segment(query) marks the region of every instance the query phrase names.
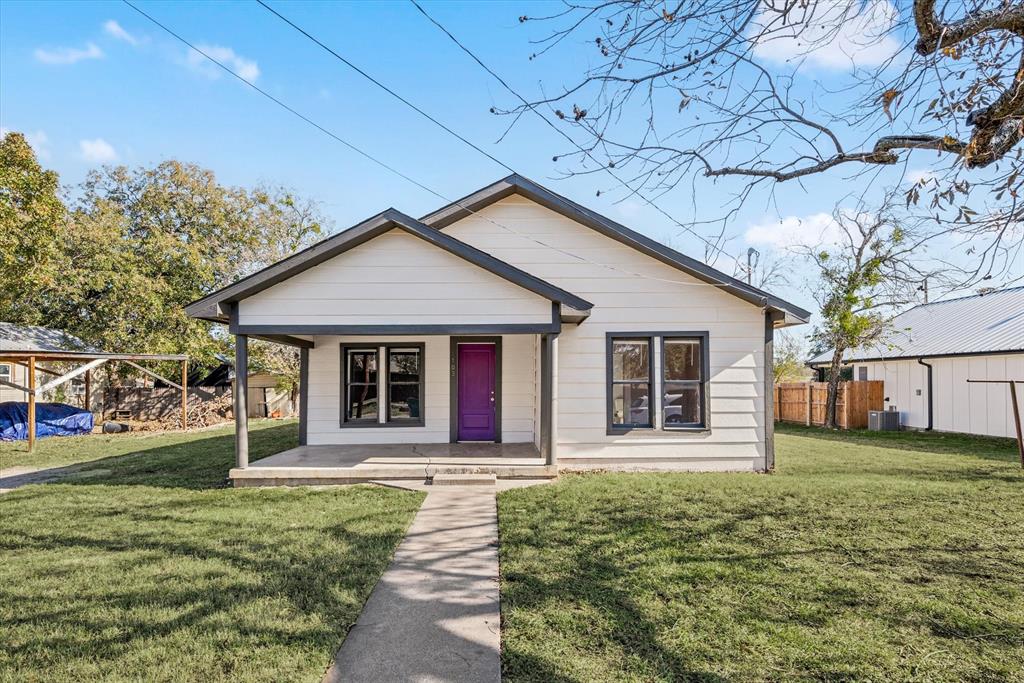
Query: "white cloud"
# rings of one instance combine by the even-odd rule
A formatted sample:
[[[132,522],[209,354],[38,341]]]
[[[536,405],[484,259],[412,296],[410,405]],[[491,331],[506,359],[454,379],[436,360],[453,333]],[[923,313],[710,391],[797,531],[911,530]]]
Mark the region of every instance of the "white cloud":
[[[808,65],[833,70],[877,66],[897,53],[901,44],[890,34],[898,19],[898,9],[888,0],[824,0],[819,2],[796,6],[791,3],[784,4],[788,12],[787,25],[778,12],[764,9],[756,20],[751,34],[758,37],[767,27],[771,36],[762,36],[755,44],[753,50],[756,56],[771,62],[784,63],[804,61]]]
[[[37,130],[33,132],[24,132],[25,138],[28,143],[32,148],[39,160],[48,160],[52,157],[49,147],[49,139],[47,134],[42,130]],[[5,127],[0,127],[0,139],[3,139],[11,130]]]
[[[138,39],[123,28],[116,20],[110,19],[103,24],[103,29],[105,33],[114,38],[128,43],[132,45],[138,45]]]
[[[232,48],[221,46],[200,44],[198,49],[229,68],[246,81],[255,82],[261,73],[255,60],[245,58],[235,53]],[[187,65],[211,79],[218,79],[223,73],[219,67],[211,62],[202,54],[196,50],[190,49],[187,56]]]
[[[93,140],[80,140],[79,145],[81,157],[88,162],[97,163],[109,163],[118,160],[118,155],[113,146],[101,138],[97,138]]]
[[[69,65],[84,60],[103,58],[104,54],[98,46],[90,42],[83,48],[62,47],[49,49],[39,48],[35,50],[34,55],[37,60],[45,64],[54,65]]]
[[[804,217],[790,216],[771,222],[767,221],[749,226],[744,235],[745,241],[751,245],[765,245],[779,250],[798,246],[815,246],[835,243],[840,234],[840,228],[832,214],[826,213],[816,213]]]

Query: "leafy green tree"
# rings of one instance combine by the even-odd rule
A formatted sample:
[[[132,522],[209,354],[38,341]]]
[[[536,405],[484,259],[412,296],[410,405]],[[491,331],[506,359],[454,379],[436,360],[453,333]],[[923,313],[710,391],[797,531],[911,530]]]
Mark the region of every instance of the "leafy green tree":
[[[810,338],[818,348],[831,349],[825,422],[827,428],[836,428],[836,404],[844,357],[847,350],[871,343],[884,343],[893,315],[900,306],[914,301],[918,287],[926,279],[941,280],[941,273],[924,270],[925,260],[922,255],[927,243],[943,232],[930,227],[920,230],[904,218],[897,219],[888,202],[878,213],[837,211],[834,216],[840,237],[833,246],[798,248],[816,266],[820,283],[815,291],[821,310],[821,319]]]
[[[186,353],[204,362],[213,362],[214,353],[226,351],[228,339],[211,333],[210,323],[190,319],[183,310],[186,304],[300,248],[322,234],[322,221],[313,203],[301,201],[280,188],[243,189],[219,185],[212,172],[191,164],[168,160],[153,168],[108,167],[90,173],[81,188],[81,195],[72,212],[74,237],[66,246],[69,262],[74,265],[66,275],[71,293],[53,307],[55,315],[65,329],[100,347],[125,351]]]
[[[781,330],[777,335],[774,347],[774,355],[773,366],[775,382],[798,381],[806,380],[812,372],[805,364],[808,356],[807,350],[801,339],[795,335]]]
[[[43,324],[46,320],[46,297],[61,288],[64,269],[62,246],[67,231],[65,207],[59,196],[59,182],[57,173],[42,169],[23,134],[9,131],[0,141],[0,291],[0,320],[22,324]]]

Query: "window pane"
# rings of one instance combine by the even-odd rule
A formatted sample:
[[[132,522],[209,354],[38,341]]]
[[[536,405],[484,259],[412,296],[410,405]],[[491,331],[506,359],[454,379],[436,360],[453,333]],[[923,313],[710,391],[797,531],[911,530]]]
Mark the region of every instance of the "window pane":
[[[649,401],[649,387],[647,383],[630,383],[628,384],[613,384],[612,389],[612,423],[618,425],[650,426]]]
[[[700,425],[701,421],[700,394],[700,385],[694,382],[680,383],[666,382],[663,400],[664,420],[665,427]]]
[[[348,402],[346,415],[347,421],[357,421],[376,422],[378,418],[377,386],[373,384],[353,384],[348,387]]]
[[[4,378],[9,380],[11,375],[11,366],[7,364],[0,364],[0,377]]]
[[[418,382],[420,379],[420,355],[418,349],[406,350],[392,349],[389,353],[389,373],[391,382]]]
[[[377,352],[374,348],[373,350],[351,350],[348,352],[349,360],[349,369],[348,382],[355,383],[377,384]]]
[[[419,419],[421,416],[419,398],[419,384],[393,384],[390,389],[390,419]]]
[[[700,380],[701,364],[700,340],[678,340],[666,339],[664,347],[664,376],[666,380]]]
[[[638,380],[649,381],[649,344],[647,340],[613,341],[612,349],[613,375],[613,380]]]

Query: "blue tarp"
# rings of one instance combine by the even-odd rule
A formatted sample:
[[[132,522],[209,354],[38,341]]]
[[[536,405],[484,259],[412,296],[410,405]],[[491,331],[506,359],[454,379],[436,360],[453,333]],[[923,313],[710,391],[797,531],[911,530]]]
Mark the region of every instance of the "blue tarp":
[[[92,413],[81,408],[59,403],[36,403],[36,437],[59,436],[67,436],[92,433],[94,422]],[[27,440],[28,405],[23,402],[0,402],[0,441]]]

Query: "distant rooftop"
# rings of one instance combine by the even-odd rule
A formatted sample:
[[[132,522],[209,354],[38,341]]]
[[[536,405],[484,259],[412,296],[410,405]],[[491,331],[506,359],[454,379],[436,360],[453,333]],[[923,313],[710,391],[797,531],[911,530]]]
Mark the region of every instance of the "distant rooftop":
[[[893,319],[890,332],[880,342],[848,351],[844,361],[858,361],[1024,351],[1024,286],[919,305],[906,311]],[[832,351],[826,351],[812,358],[808,363],[815,365],[830,362]]]
[[[57,329],[38,326],[24,326],[0,321],[0,351],[46,351],[50,352],[65,351],[96,351],[87,346],[81,339]]]

